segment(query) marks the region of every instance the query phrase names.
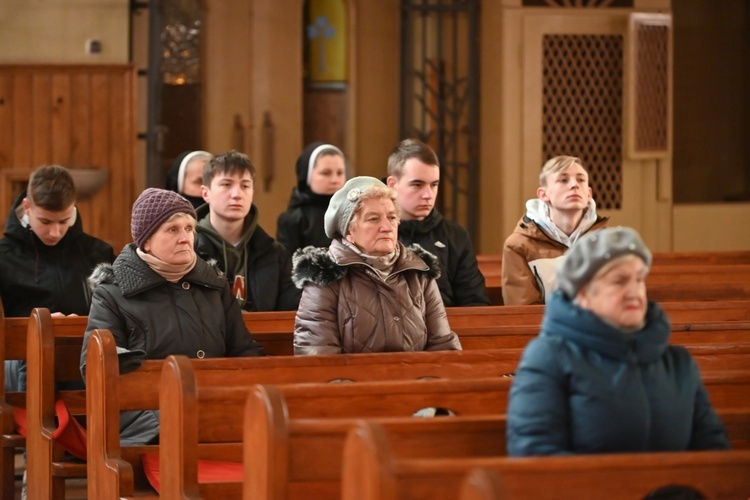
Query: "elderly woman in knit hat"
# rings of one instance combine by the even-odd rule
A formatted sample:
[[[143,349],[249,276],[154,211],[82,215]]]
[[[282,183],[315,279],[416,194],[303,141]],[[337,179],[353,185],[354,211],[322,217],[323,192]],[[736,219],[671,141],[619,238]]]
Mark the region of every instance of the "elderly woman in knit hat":
[[[325,232],[332,240],[329,248],[307,247],[296,252],[294,258],[293,280],[303,291],[295,323],[294,344],[295,354],[318,354],[461,349],[460,342],[450,327],[436,280],[440,273],[436,257],[417,246],[408,248],[397,241],[399,216],[395,192],[377,179],[370,177],[355,177],[346,182],[333,196],[325,215]]]
[[[138,351],[146,359],[161,359],[175,353],[193,358],[249,356],[263,355],[263,350],[246,329],[238,302],[233,297],[228,283],[216,270],[195,254],[193,247],[196,222],[196,214],[191,204],[176,192],[149,187],[140,195],[132,206],[131,231],[134,242],[125,246],[112,265],[97,266],[89,280],[94,292],[81,356],[81,370],[85,377],[86,353],[91,332],[95,329],[107,329],[112,332],[119,350]],[[158,433],[158,418],[153,411],[127,415],[121,427],[122,440],[132,444],[150,442]]]
[[[652,260],[651,254],[635,230],[616,226],[582,236],[566,254],[557,272],[557,288],[547,304],[539,336],[530,342],[523,353],[510,394],[507,415],[507,452],[512,456],[561,454],[700,450],[729,448],[726,431],[711,404],[696,364],[685,348],[669,344],[670,322],[658,304],[647,301],[645,280]]]

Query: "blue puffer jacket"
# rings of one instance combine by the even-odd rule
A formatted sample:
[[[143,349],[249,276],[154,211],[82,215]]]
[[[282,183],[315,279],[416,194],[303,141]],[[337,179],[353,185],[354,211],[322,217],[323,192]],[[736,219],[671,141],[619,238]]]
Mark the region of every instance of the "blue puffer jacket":
[[[645,327],[637,333],[626,333],[604,322],[591,312],[574,305],[558,291],[553,293],[547,306],[540,333],[524,350],[509,397],[507,432],[508,453],[512,456],[643,451],[673,451],[729,448],[726,430],[711,405],[696,363],[683,347],[669,345],[670,322],[657,303],[649,303]]]

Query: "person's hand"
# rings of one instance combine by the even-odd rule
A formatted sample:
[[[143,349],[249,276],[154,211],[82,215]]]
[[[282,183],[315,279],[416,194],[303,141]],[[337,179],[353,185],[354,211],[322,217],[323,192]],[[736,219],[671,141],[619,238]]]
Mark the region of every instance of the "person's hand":
[[[66,317],[66,315],[64,313],[58,312],[53,312],[52,314],[51,312],[51,317]],[[68,315],[67,316],[72,317],[76,317],[79,315],[75,313],[72,313]]]

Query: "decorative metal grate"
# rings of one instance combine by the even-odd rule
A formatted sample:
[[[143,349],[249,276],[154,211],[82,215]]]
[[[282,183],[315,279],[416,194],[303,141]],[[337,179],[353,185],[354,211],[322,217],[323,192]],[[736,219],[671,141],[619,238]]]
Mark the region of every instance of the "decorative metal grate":
[[[441,180],[438,203],[438,208],[447,219],[455,221],[467,229],[476,243],[479,206],[479,59],[479,0],[402,0],[401,77],[401,104],[400,133],[402,138],[416,137],[433,147],[441,161]]]
[[[590,182],[598,207],[605,209],[621,209],[622,152],[623,37],[618,35],[545,35],[543,41],[543,151],[544,161],[554,156],[564,154],[580,157],[590,174]]]
[[[525,7],[568,7],[609,8],[632,8],[634,3],[633,0],[523,0],[522,5]]]
[[[665,25],[643,24],[637,24],[635,32],[635,52],[636,56],[635,77],[635,89],[637,97],[635,101],[635,152],[663,152],[668,150],[668,53],[669,27]]]

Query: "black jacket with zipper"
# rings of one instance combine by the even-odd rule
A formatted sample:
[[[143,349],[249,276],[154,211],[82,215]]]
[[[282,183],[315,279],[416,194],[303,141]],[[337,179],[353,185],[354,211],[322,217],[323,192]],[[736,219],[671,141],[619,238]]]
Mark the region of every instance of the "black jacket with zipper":
[[[84,233],[80,213],[63,238],[54,246],[47,246],[35,235],[28,225],[22,223],[17,212],[26,193],[22,192],[15,201],[5,225],[4,236],[0,241],[0,292],[6,317],[19,317],[28,316],[33,308],[44,307],[51,311],[66,314],[88,315],[91,295],[86,279],[99,263],[112,263],[115,257],[112,247],[103,241]]]

